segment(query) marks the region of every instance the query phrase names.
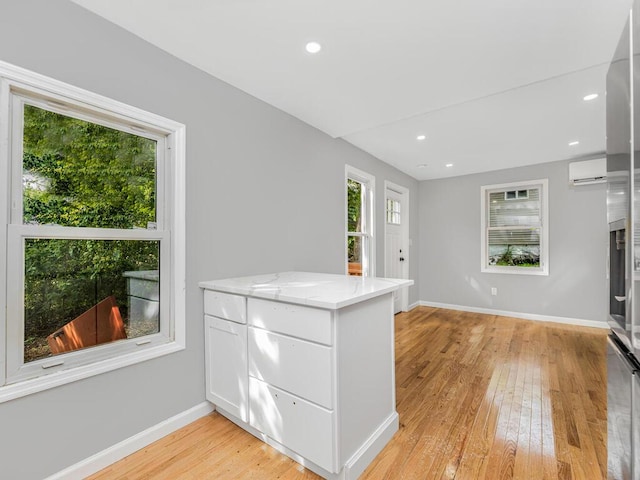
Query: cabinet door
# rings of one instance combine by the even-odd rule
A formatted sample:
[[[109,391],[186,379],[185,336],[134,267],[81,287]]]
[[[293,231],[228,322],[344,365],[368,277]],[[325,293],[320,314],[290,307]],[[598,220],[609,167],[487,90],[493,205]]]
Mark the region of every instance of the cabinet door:
[[[206,398],[217,406],[244,421],[248,422],[248,381],[247,358],[247,326],[205,315],[206,392]]]

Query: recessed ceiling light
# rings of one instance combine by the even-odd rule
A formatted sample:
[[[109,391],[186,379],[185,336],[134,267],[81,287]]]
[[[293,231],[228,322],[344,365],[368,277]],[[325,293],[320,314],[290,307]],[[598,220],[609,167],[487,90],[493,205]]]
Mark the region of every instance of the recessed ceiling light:
[[[312,41],[313,42],[308,42],[305,47],[305,48],[308,53],[314,54],[319,52],[322,48],[322,47],[318,42]]]
[[[447,168],[453,167],[453,164],[451,163],[449,163],[445,165]]]
[[[427,164],[420,164],[416,166],[418,167],[416,168],[418,168],[422,169],[427,167]]]
[[[417,140],[421,141],[426,139],[426,135],[422,134],[421,134],[416,137]]]
[[[579,144],[579,141],[572,141],[571,143],[570,141],[568,145],[570,146],[574,146]]]
[[[583,97],[583,100],[586,101],[594,100],[594,99],[598,98],[599,95],[596,93],[592,93],[594,94],[589,94]]]

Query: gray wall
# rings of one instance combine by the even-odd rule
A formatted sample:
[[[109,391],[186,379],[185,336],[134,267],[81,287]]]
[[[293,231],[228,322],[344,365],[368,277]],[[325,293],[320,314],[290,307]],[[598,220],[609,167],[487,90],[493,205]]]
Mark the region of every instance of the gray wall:
[[[275,271],[298,270],[344,273],[344,166],[346,162],[376,176],[377,205],[377,269],[383,273],[383,201],[384,179],[411,188],[411,236],[418,245],[418,182],[342,141],[335,140],[292,117],[181,62],[136,37],[69,2],[61,0],[0,1],[0,59],[187,124],[187,347],[185,351],[0,404],[0,478],[25,480],[43,478],[204,401],[203,335],[201,293],[196,284],[202,280]],[[418,248],[413,248],[410,275],[417,280]],[[417,302],[417,286],[410,290],[410,303]]]
[[[446,179],[420,182],[420,275],[419,298],[423,301],[541,315],[605,321],[607,308],[606,257],[607,247],[606,184],[570,186],[568,182],[568,160],[538,165]],[[480,218],[480,187],[486,185],[539,179],[549,178],[549,228],[550,250],[549,276],[517,275],[480,272],[481,231]],[[491,287],[498,288],[498,296],[491,296]]]
[[[0,0],[0,59],[185,123],[187,127],[187,347],[185,351],[0,404],[0,478],[34,479],[45,477],[204,401],[203,337],[201,294],[196,284],[201,280],[285,270],[343,273],[344,164],[348,163],[376,176],[377,271],[383,274],[383,203],[384,179],[411,189],[411,278],[421,282],[410,289],[410,304],[419,300],[547,315],[602,320],[605,314],[605,252],[606,245],[605,186],[568,187],[566,162],[419,183],[343,141],[332,139],[309,126],[201,72],[69,2],[61,0]],[[549,277],[480,274],[480,185],[549,177],[550,195],[550,273]],[[491,286],[498,287],[499,296],[490,297]]]

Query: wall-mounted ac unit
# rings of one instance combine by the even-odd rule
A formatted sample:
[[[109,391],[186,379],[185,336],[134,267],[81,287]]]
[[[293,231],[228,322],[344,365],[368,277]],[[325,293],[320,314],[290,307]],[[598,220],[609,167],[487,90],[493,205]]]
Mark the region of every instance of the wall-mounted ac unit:
[[[606,181],[606,158],[600,158],[596,159],[569,163],[569,180],[572,185],[584,185],[589,184],[602,183]]]

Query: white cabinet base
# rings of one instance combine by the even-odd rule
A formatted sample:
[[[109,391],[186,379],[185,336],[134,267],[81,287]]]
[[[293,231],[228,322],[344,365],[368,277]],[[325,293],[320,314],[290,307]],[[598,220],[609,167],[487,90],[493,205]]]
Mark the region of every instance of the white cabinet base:
[[[338,472],[336,456],[334,449],[334,412],[321,407],[254,378],[249,376],[249,390],[250,406],[249,423],[268,437],[280,442],[309,460],[332,472]]]
[[[313,472],[328,480],[356,480],[388,443],[399,428],[399,418],[397,413],[395,412],[387,418],[345,464],[343,469],[337,474],[328,471],[298,454],[267,435],[259,431],[230,413],[216,405],[215,410],[229,420],[277,450]]]
[[[208,382],[220,386],[220,393],[211,388],[208,396],[219,412],[247,431],[319,475],[330,480],[356,480],[381,451],[398,429],[398,416],[395,410],[395,392],[393,290],[412,283],[408,281],[348,277],[337,275],[291,272],[263,277],[248,277],[200,283],[204,289],[205,313],[244,323],[232,325],[232,329],[210,328],[206,349]]]

